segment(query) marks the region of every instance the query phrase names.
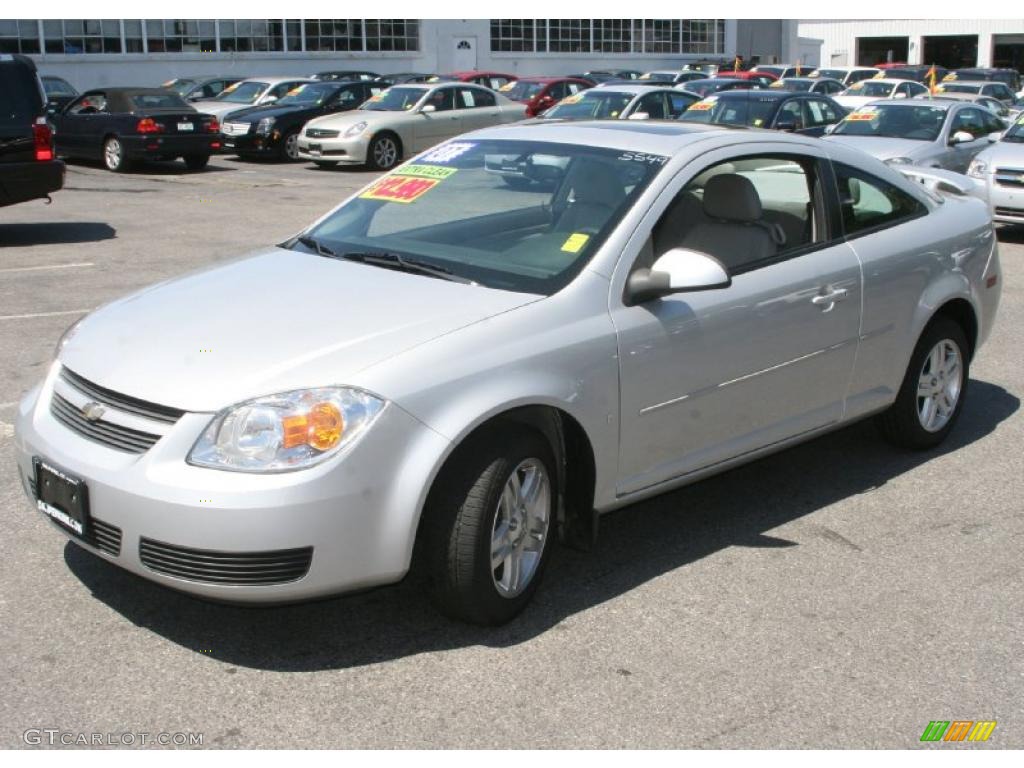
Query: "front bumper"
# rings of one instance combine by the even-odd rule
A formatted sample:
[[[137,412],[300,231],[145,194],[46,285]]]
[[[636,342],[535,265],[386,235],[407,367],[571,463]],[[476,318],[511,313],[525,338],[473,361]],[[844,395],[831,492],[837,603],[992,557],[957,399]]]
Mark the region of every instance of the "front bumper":
[[[219,153],[223,140],[220,134],[201,133],[194,135],[185,135],[163,136],[159,135],[122,137],[122,143],[125,148],[127,156],[134,158],[159,157],[180,157],[194,155],[209,155]]]
[[[298,155],[303,159],[316,162],[333,162],[353,164],[366,164],[369,141],[369,133],[368,129],[358,136],[350,138],[346,138],[342,136],[329,138],[312,138],[307,136],[305,130],[298,139]]]
[[[267,135],[262,135],[252,132],[240,135],[225,135],[223,143],[223,151],[228,154],[263,155],[275,155],[279,153],[281,145],[281,134],[275,130]]]
[[[186,464],[185,457],[212,415],[186,412],[145,454],[123,453],[82,436],[54,418],[49,407],[59,368],[56,363],[45,381],[21,400],[15,422],[15,450],[18,473],[27,493],[32,496],[35,456],[86,482],[91,515],[99,535],[85,541],[53,522],[70,540],[136,575],[172,588],[216,600],[247,603],[276,603],[303,600],[398,581],[408,569],[420,511],[436,465],[448,451],[448,441],[392,403],[387,405],[371,429],[338,457],[303,471],[264,475],[204,469]],[[308,570],[301,578],[281,583],[237,585],[214,582],[202,575],[185,578],[155,571],[144,553],[153,543],[176,550],[169,558],[190,557],[189,551],[198,551],[200,560],[243,559],[283,550],[313,550]],[[120,531],[119,551],[109,545],[113,528]]]
[[[1020,183],[1011,185],[997,182],[994,173],[990,171],[985,178],[989,205],[993,216],[993,220],[1002,223],[1024,225],[1024,178],[1020,178]]]

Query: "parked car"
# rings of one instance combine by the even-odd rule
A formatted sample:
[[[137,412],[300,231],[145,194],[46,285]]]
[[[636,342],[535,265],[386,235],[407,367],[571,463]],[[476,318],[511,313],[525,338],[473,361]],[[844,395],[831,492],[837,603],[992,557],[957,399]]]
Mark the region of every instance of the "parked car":
[[[674,119],[684,112],[690,105],[701,98],[697,95],[665,85],[636,85],[607,86],[592,89],[566,98],[543,115],[543,119],[561,120],[624,119]]]
[[[610,70],[588,71],[581,76],[585,79],[591,78],[594,76],[606,76],[610,79],[616,79],[635,80],[641,77],[643,73],[638,70],[622,69]]]
[[[890,65],[879,64],[878,66],[882,71],[875,78],[896,79],[902,79],[931,85],[932,65],[916,65],[896,64]],[[935,83],[941,82],[948,71],[945,67],[935,66]]]
[[[809,77],[814,78],[832,78],[838,80],[848,87],[860,81],[876,77],[882,70],[875,67],[837,66],[820,67],[810,72]]]
[[[226,115],[222,126],[224,150],[244,158],[269,157],[281,160],[299,160],[298,139],[304,125],[311,119],[356,109],[369,98],[383,92],[391,83],[380,80],[338,81],[330,80],[300,84],[273,104],[246,108]]]
[[[875,415],[887,439],[908,449],[931,450],[950,436],[970,394],[970,368],[993,328],[1003,281],[992,220],[982,200],[948,191],[933,192],[863,153],[803,136],[682,124],[532,122],[471,133],[419,155],[417,162],[380,177],[283,244],[145,289],[94,311],[67,330],[43,381],[24,396],[13,415],[15,468],[35,509],[73,544],[146,580],[209,599],[253,604],[304,600],[399,581],[412,568],[443,612],[479,624],[501,624],[522,611],[535,593],[558,538],[579,545],[594,541],[599,516]],[[565,174],[550,190],[514,190],[484,168],[488,154],[564,158]],[[279,296],[283,286],[301,286],[301,311],[252,311],[259,299]],[[197,348],[214,349],[197,363]]]
[[[959,93],[939,92],[931,98],[936,99],[972,103],[984,107],[997,116],[1003,123],[1005,128],[1012,125],[1014,112],[1001,101],[989,96],[966,93]]]
[[[837,79],[821,77],[817,78],[801,77],[785,77],[770,84],[770,88],[775,88],[792,91],[808,92],[822,95],[833,96],[846,90],[846,86]]]
[[[944,80],[936,89],[937,94],[947,93],[954,94],[958,93],[965,94],[971,94],[987,96],[998,100],[1008,106],[1013,105],[1016,98],[1015,92],[1003,82],[993,81],[976,81],[962,80],[948,81]]]
[[[315,82],[308,78],[284,77],[263,77],[243,80],[228,86],[214,99],[192,102],[198,111],[220,118],[229,113],[248,106],[257,106],[273,103],[301,84]]]
[[[445,81],[473,83],[496,90],[500,89],[504,85],[517,79],[518,75],[513,75],[488,71],[471,70],[467,71],[459,71],[437,76],[427,81],[432,83]]]
[[[379,170],[389,170],[404,159],[461,133],[483,127],[516,121],[525,118],[525,107],[488,88],[471,83],[442,82],[395,86],[371,98],[358,109],[347,113],[316,118],[308,122],[298,140],[299,157],[323,167],[342,164],[367,164]]]
[[[731,90],[750,90],[754,89],[761,90],[760,86],[755,81],[730,78],[712,78],[700,80],[692,80],[673,86],[678,89],[704,97],[716,93]]]
[[[761,72],[749,70],[738,71],[734,70],[719,70],[714,77],[719,78],[738,79],[755,83],[762,88],[768,88],[778,79],[768,72]]]
[[[965,173],[972,159],[991,143],[990,134],[1002,132],[1002,122],[986,109],[968,103],[931,99],[907,99],[898,101],[880,101],[861,107],[847,115],[825,139],[858,149],[888,163],[923,166]]]
[[[332,70],[320,72],[312,76],[313,80],[328,81],[336,80],[349,81],[369,81],[381,79],[381,75],[375,72],[354,70]]]
[[[908,80],[892,79],[871,79],[857,82],[833,98],[839,103],[850,110],[878,100],[923,97],[929,95],[929,89],[922,84]]]
[[[56,150],[63,157],[102,160],[109,171],[126,172],[138,160],[171,160],[181,157],[189,170],[201,170],[207,165],[210,155],[221,149],[220,127],[216,118],[199,112],[174,92],[162,88],[99,88],[85,92],[54,117]]]
[[[1020,118],[1004,133],[999,141],[984,149],[973,159],[968,169],[968,175],[984,184],[994,220],[1007,224],[1024,225],[1024,118]]]
[[[34,63],[29,57],[18,54],[0,54],[0,207],[37,199],[45,199],[63,187],[65,165],[55,157],[52,129],[47,119],[47,100]]]
[[[162,84],[162,87],[172,90],[187,101],[195,102],[214,99],[228,87],[240,82],[246,78],[239,76],[201,76],[186,78],[175,78]]]
[[[941,79],[944,83],[964,80],[969,81],[993,81],[1005,83],[1013,92],[1021,91],[1022,85],[1020,74],[1016,69],[1006,68],[961,68],[948,73]]]
[[[510,100],[522,103],[526,106],[525,116],[534,117],[543,113],[567,96],[574,95],[592,87],[589,81],[581,79],[554,77],[524,77],[501,86],[498,91]]]
[[[749,72],[767,74],[776,79],[811,76],[811,72],[815,70],[814,65],[800,64],[793,65],[785,64],[759,64],[750,68]]]
[[[636,80],[642,83],[649,84],[663,84],[676,85],[696,81],[700,81],[714,76],[697,70],[656,70],[641,74]]]
[[[846,115],[846,110],[830,98],[824,95],[780,90],[733,90],[711,95],[689,107],[679,118],[683,121],[709,124],[742,126],[795,132],[813,136],[824,136],[826,127],[834,125]]]
[[[49,75],[45,75],[40,77],[46,97],[46,111],[48,115],[52,115],[60,111],[74,98],[78,95],[78,91],[69,83],[62,78]]]
[[[425,73],[408,72],[401,73],[382,75],[381,78],[391,84],[419,83],[428,82],[433,78],[438,76],[432,73]]]

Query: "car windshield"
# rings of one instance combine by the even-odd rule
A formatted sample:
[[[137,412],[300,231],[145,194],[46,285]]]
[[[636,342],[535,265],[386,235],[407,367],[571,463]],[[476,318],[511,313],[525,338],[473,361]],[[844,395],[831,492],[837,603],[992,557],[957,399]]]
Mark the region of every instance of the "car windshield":
[[[675,78],[675,73],[669,72],[649,72],[641,75],[638,79],[642,80],[658,82],[673,82]]]
[[[545,114],[545,118],[572,119],[615,119],[619,117],[635,97],[634,94],[607,90],[603,88],[588,91],[584,93],[576,94],[565,98]]]
[[[862,107],[847,115],[835,128],[833,135],[882,137],[927,141],[934,141],[939,136],[948,113],[946,107],[917,106],[893,104],[875,104]]]
[[[269,84],[264,82],[250,81],[243,81],[229,86],[215,98],[216,100],[234,103],[241,103],[250,104],[256,101],[267,88]]]
[[[292,247],[310,249],[312,243],[325,256],[381,261],[386,258],[397,269],[405,263],[443,270],[455,279],[469,280],[491,288],[548,295],[567,285],[582,268],[669,158],[660,155],[558,143],[485,139],[444,143],[421,154],[410,162],[378,180],[304,233],[303,242]]]
[[[866,80],[854,84],[847,89],[842,95],[863,97],[880,98],[885,98],[889,96],[896,84]]]
[[[530,82],[520,80],[505,84],[497,90],[510,99],[518,101],[531,99],[542,91],[544,87],[544,83]]]
[[[1003,141],[1018,143],[1024,143],[1024,117],[1020,117],[1004,134]]]
[[[359,109],[377,111],[407,111],[412,109],[422,98],[427,91],[423,88],[394,86],[378,94],[373,96],[359,108]]]
[[[196,85],[196,81],[189,79],[179,78],[165,82],[162,86],[163,87],[173,91],[180,96],[183,96]]]
[[[285,106],[292,105],[317,106],[321,104],[338,90],[337,86],[320,83],[306,83],[295,87],[275,104]]]
[[[65,81],[59,78],[43,78],[44,90],[48,96],[73,96],[78,94],[73,87]]]
[[[783,89],[791,91],[809,91],[813,84],[813,80],[787,78],[772,83],[771,88]]]
[[[847,74],[847,71],[836,69],[818,69],[811,73],[810,77],[819,78],[832,78],[843,81]]]
[[[982,86],[978,85],[974,85],[950,83],[943,83],[938,88],[938,92],[951,93],[957,93],[978,94],[980,91]]]
[[[131,102],[136,108],[143,109],[192,109],[178,94],[171,92],[165,92],[163,93],[155,93],[133,94],[130,97]]]
[[[682,121],[755,127],[763,127],[770,124],[781,100],[768,97],[758,97],[746,99],[734,99],[711,96],[691,105],[679,118]]]

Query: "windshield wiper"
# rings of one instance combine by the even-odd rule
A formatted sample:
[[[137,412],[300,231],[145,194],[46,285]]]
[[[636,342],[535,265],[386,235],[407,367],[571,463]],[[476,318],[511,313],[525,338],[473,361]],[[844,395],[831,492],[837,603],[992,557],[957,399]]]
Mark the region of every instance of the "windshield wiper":
[[[414,259],[410,259],[393,252],[346,252],[337,257],[358,262],[397,270],[411,273],[424,275],[466,284],[476,284],[472,280],[455,274],[448,268]]]
[[[319,240],[310,236],[303,235],[296,238],[296,241],[309,248],[317,252],[319,256],[330,257],[337,257],[337,254]]]

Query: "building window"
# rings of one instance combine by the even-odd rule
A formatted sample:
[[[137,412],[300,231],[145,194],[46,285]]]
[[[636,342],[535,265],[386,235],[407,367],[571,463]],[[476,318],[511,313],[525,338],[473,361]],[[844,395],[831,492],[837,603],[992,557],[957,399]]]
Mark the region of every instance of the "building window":
[[[366,31],[366,51],[419,51],[419,21],[411,19],[366,19],[365,23]]]
[[[209,52],[216,51],[215,22],[208,20],[152,20],[146,20],[146,36],[149,53],[180,52]]]
[[[296,19],[286,20],[287,51],[302,51],[302,24],[301,20]]]
[[[70,54],[91,53],[122,53],[121,43],[120,22],[116,20],[44,20],[44,47],[46,53]]]
[[[145,49],[143,39],[142,20],[122,20],[125,42],[125,53],[143,53]]]
[[[283,20],[275,19],[270,20],[260,19],[219,20],[220,48],[221,52],[263,52],[284,50]]]
[[[361,19],[320,19],[320,20],[305,20],[306,51],[360,51],[363,47],[363,27]]]
[[[37,21],[33,20],[2,20],[0,24],[0,53],[14,53],[31,54],[40,52],[40,44]]]
[[[725,20],[646,19],[491,19],[490,24],[491,51],[497,52],[621,53],[666,54],[723,54]]]

